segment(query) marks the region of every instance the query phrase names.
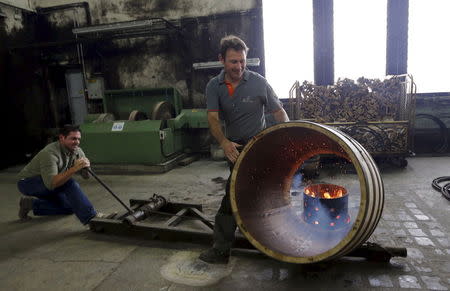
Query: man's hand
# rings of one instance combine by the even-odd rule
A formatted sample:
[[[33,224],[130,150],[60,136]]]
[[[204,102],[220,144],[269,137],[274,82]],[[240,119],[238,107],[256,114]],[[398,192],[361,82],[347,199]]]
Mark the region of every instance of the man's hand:
[[[77,172],[85,168],[90,167],[90,162],[85,156],[74,161],[74,165],[66,171],[53,176],[51,183],[52,183],[52,189],[59,187],[63,185]]]
[[[239,155],[239,151],[237,149],[238,147],[242,147],[242,145],[232,142],[226,139],[221,144],[221,146],[224,151],[225,156],[234,164],[236,161]]]
[[[90,167],[90,161],[85,157],[83,157],[76,160],[75,161],[73,167],[77,171],[78,171],[84,168]]]
[[[219,116],[218,112],[208,112],[208,121],[210,128],[211,133],[219,143],[223,150],[225,155],[228,159],[230,161],[234,164],[236,161],[239,155],[238,147],[242,147],[242,145],[232,142],[226,138],[223,133],[221,124],[219,120]]]

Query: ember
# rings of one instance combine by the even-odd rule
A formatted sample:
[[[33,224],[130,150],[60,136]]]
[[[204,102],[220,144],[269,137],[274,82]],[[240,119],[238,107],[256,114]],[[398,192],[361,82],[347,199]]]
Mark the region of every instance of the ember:
[[[304,218],[307,223],[320,226],[321,228],[328,229],[338,229],[350,224],[350,217],[348,213],[348,197],[346,189],[338,185],[326,184],[314,184],[305,188],[304,193]]]

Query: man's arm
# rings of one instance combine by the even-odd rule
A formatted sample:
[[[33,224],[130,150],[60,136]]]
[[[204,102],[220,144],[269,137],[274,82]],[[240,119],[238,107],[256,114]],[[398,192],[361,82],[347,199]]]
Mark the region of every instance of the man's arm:
[[[266,81],[267,95],[266,105],[269,112],[272,112],[274,118],[277,123],[288,122],[289,118],[287,114],[283,108],[279,100],[272,87]]]
[[[236,147],[242,146],[238,144],[233,142],[232,142],[226,138],[222,130],[221,123],[219,119],[219,112],[208,112],[208,121],[211,133],[218,142],[224,151],[226,157],[233,163],[235,163],[239,154],[239,153]]]
[[[276,111],[273,113],[274,119],[275,119],[277,123],[288,122],[289,120],[289,118],[287,114],[283,108],[279,109],[281,110]]]
[[[85,157],[75,160],[73,167],[70,168],[66,171],[58,174],[52,177],[51,184],[52,189],[59,187],[65,184],[75,173],[84,168],[90,166],[90,161],[86,158]]]

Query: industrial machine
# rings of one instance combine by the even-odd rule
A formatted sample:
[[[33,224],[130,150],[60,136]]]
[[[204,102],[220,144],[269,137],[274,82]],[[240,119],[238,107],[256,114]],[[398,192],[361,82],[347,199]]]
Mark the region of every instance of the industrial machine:
[[[183,157],[188,153],[200,152],[208,146],[208,126],[206,114],[206,109],[183,109],[181,95],[173,88],[149,88],[141,89],[106,90],[103,103],[105,114],[89,114],[81,126],[83,137],[81,146],[97,169],[107,168],[112,165],[124,172],[129,165],[144,166],[146,171],[163,172],[171,169],[176,161]]]

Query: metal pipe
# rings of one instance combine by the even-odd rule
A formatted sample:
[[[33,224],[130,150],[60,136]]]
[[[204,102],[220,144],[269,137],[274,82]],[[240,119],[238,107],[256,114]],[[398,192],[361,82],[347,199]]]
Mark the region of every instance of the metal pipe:
[[[154,194],[154,196],[153,197],[149,199],[149,202],[140,207],[134,211],[134,212],[127,216],[123,219],[123,223],[130,225],[133,225],[135,222],[143,220],[153,213],[155,211],[163,207],[167,204],[167,200],[162,196]]]
[[[133,210],[129,207],[115,194],[114,193],[99,177],[93,172],[91,168],[86,168],[89,173],[108,191],[124,208],[129,212],[127,213],[133,213]]]
[[[83,95],[85,99],[86,103],[86,109],[88,113],[89,111],[88,102],[87,81],[85,64],[84,60],[83,47],[82,43],[77,42],[76,47],[77,45],[77,50],[79,62],[80,62],[82,67],[83,85]],[[78,28],[79,27],[79,23],[78,14],[76,10],[73,10],[74,18],[74,27]],[[79,36],[75,35],[75,39],[79,38],[77,37]]]

